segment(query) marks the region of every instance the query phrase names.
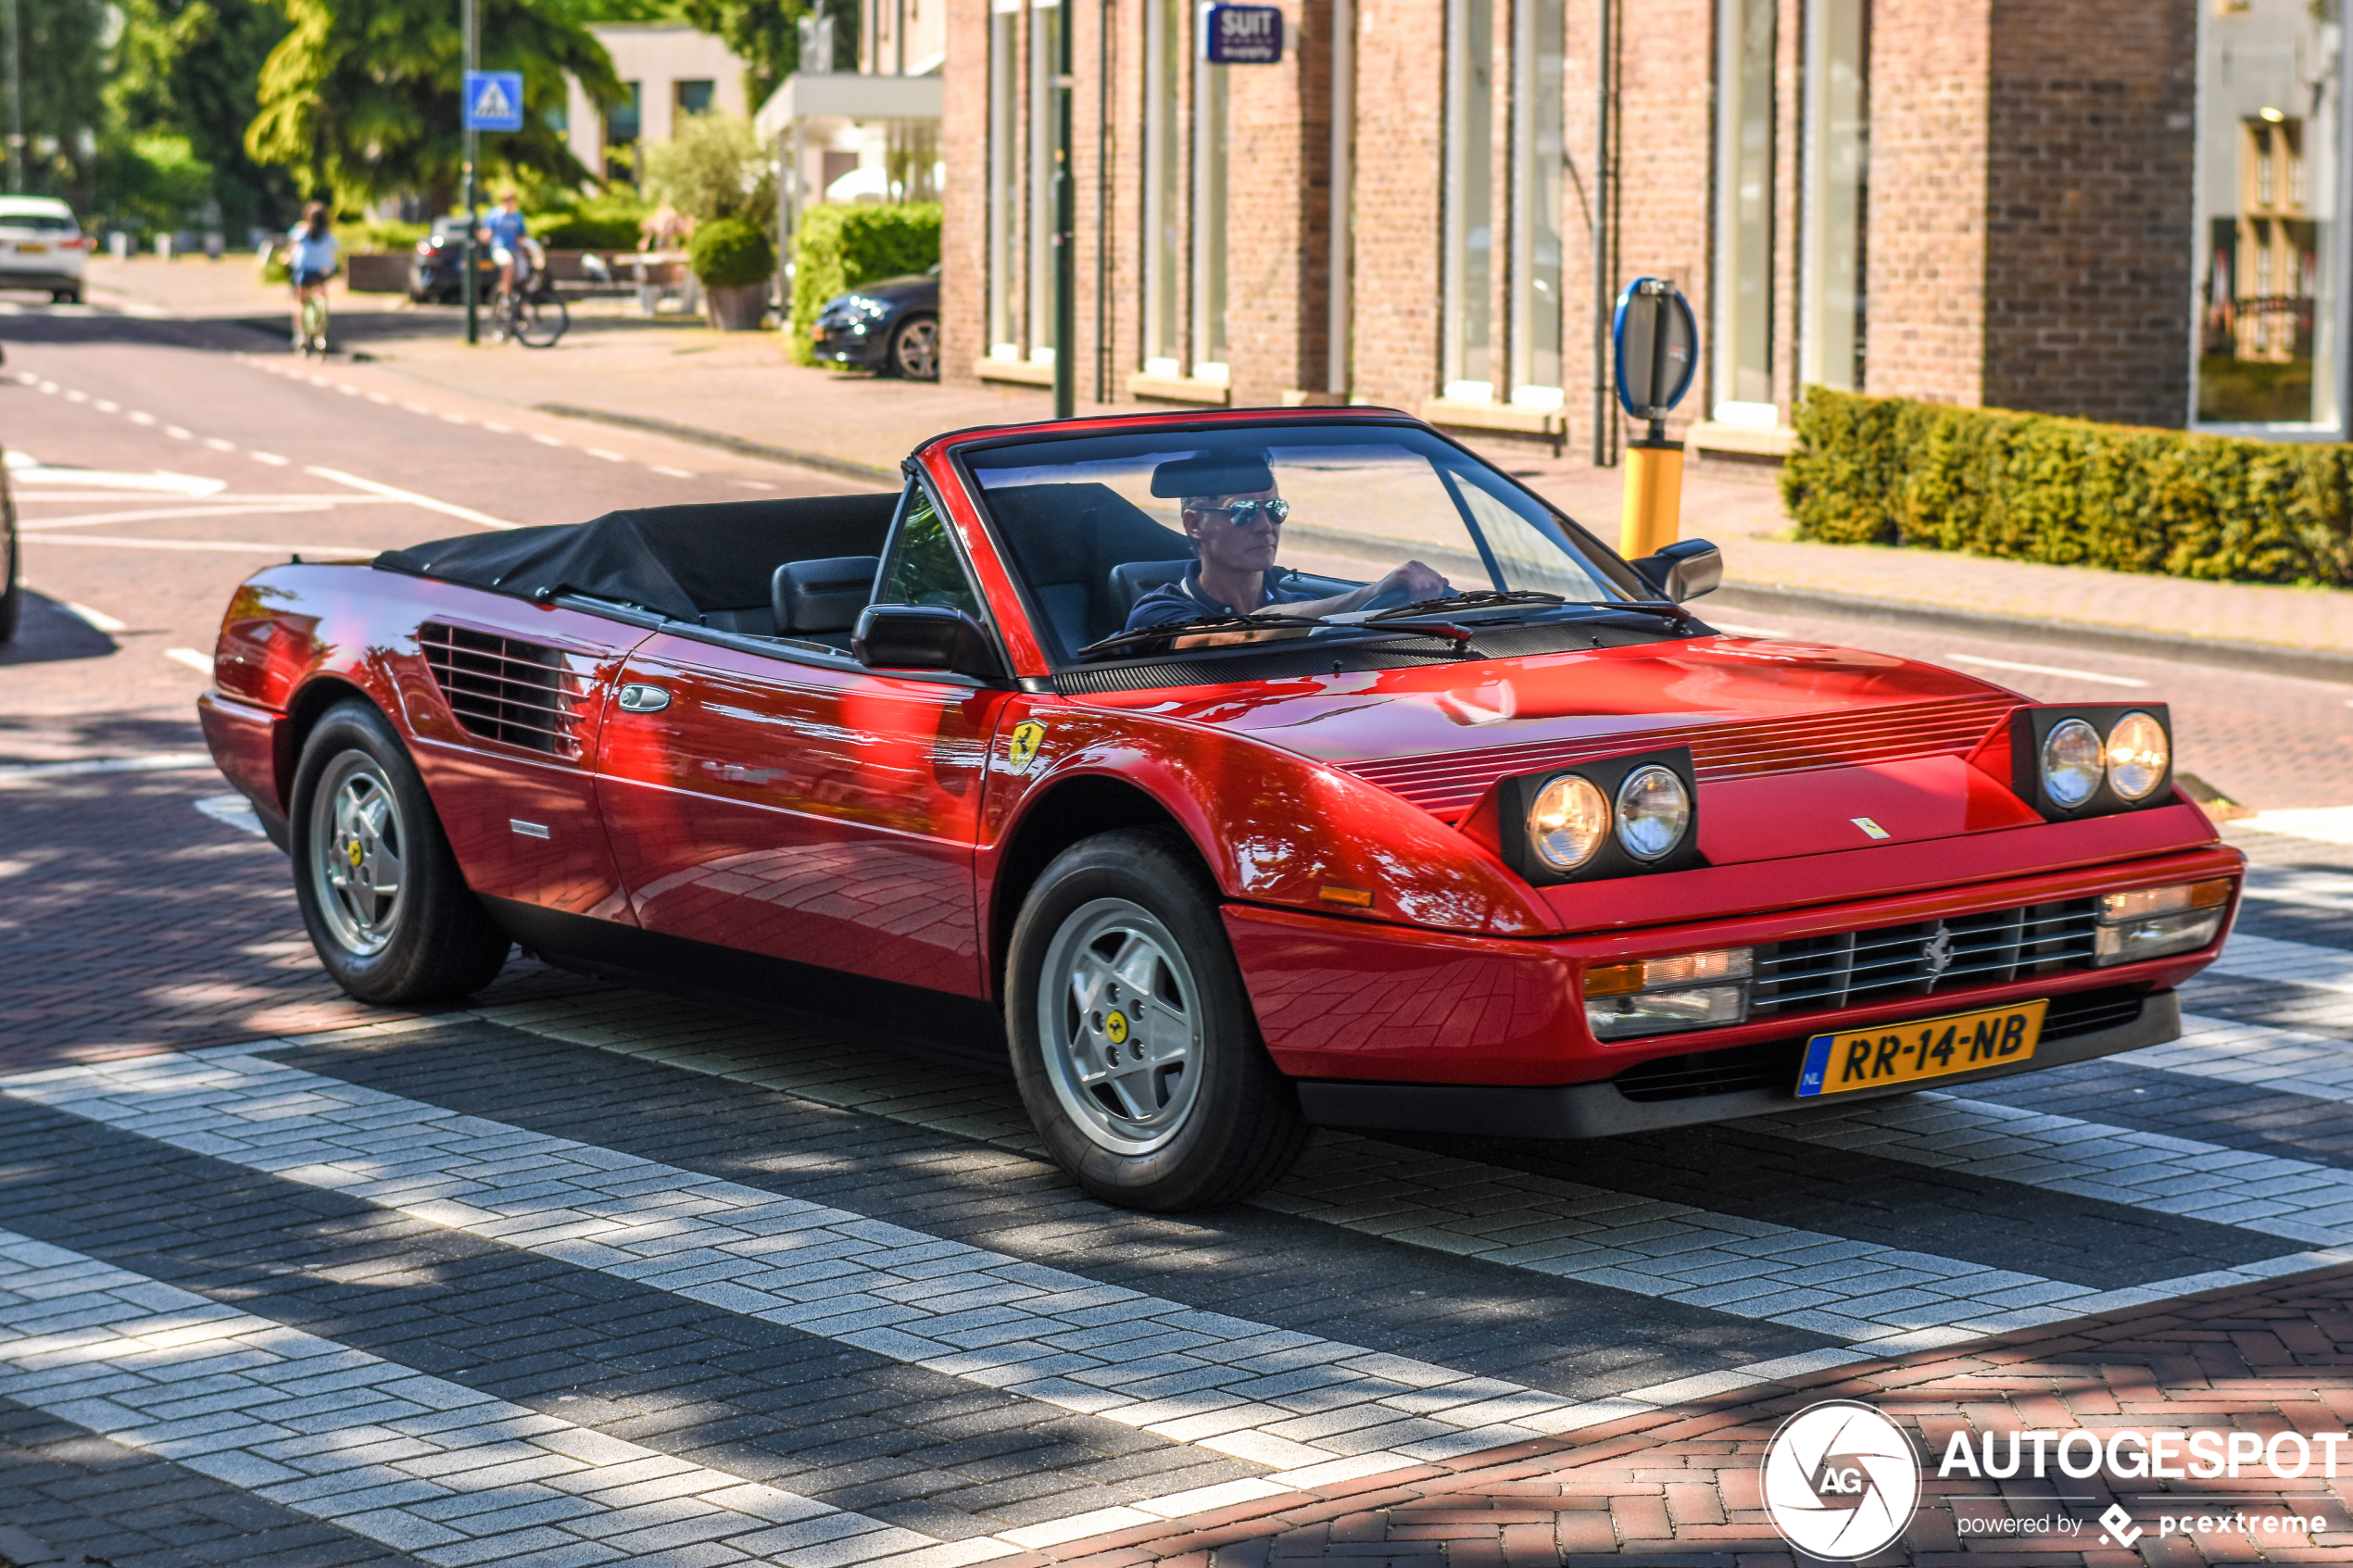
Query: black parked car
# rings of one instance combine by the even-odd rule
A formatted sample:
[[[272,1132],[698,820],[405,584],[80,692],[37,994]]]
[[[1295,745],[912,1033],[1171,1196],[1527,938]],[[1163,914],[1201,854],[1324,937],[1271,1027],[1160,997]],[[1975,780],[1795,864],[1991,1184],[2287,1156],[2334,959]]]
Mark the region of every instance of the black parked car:
[[[938,270],[937,266],[925,273],[865,283],[825,303],[812,330],[812,346],[818,362],[857,365],[917,380],[938,379]]]
[[[409,294],[413,302],[435,304],[454,304],[462,302],[462,270],[463,215],[451,215],[435,219],[430,234],[419,241],[409,265]],[[497,267],[486,248],[477,248],[477,298],[486,303],[497,287]]]

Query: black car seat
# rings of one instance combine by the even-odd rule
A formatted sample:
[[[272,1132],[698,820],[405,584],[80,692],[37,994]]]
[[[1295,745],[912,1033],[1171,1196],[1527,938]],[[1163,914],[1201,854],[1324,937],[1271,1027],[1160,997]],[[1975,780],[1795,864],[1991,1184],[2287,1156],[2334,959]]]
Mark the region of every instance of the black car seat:
[[[1026,580],[1034,600],[1067,652],[1122,630],[1126,614],[1109,581],[1113,570],[1126,562],[1164,560],[1183,554],[1190,543],[1181,532],[1165,527],[1106,485],[1092,481],[989,487],[986,493],[990,510]]]
[[[1120,628],[1124,628],[1138,601],[1156,588],[1183,580],[1195,560],[1189,556],[1182,558],[1154,561],[1126,561],[1113,567],[1108,575],[1108,590],[1111,605]]]
[[[881,561],[875,556],[849,556],[786,562],[776,568],[772,582],[772,608],[778,634],[847,646],[847,635],[872,597]]]

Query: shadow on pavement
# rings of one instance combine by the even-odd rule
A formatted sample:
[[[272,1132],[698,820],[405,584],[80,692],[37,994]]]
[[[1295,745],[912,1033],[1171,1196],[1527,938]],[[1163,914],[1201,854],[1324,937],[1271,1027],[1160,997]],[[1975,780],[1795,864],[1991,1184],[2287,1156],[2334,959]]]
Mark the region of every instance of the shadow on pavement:
[[[0,666],[25,665],[107,657],[118,648],[113,639],[66,609],[62,604],[27,588],[24,592],[21,619],[16,637],[0,646]]]

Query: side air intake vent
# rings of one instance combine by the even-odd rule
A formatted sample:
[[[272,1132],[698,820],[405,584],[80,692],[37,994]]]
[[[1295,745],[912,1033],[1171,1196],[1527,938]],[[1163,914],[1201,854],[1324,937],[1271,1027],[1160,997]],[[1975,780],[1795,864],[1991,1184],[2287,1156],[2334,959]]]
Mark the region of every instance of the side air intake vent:
[[[580,751],[576,730],[589,683],[573,671],[562,651],[546,646],[437,622],[425,622],[419,628],[419,641],[441,694],[460,725],[472,735],[567,759],[577,759]]]

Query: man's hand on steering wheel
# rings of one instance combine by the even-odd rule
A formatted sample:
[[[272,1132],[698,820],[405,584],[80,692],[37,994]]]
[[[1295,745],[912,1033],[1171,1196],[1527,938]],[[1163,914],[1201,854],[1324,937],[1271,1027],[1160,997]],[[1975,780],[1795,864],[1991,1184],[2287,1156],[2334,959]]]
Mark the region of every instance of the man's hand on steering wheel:
[[[1374,586],[1374,592],[1357,608],[1377,610],[1446,596],[1453,592],[1447,579],[1431,568],[1416,559],[1409,560],[1382,578]]]

